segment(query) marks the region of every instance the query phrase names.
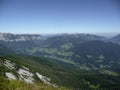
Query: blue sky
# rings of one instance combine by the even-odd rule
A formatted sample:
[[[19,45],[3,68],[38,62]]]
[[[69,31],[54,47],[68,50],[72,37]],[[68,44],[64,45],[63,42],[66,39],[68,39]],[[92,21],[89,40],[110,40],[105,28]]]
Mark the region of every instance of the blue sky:
[[[111,32],[120,32],[120,0],[0,0],[0,32],[19,33],[65,33],[95,33],[106,32],[104,33]]]

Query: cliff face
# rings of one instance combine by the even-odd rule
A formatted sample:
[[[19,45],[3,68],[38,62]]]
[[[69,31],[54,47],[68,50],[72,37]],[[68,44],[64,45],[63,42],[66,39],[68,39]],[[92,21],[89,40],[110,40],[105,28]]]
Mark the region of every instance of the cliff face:
[[[13,42],[27,41],[34,40],[41,40],[43,37],[41,35],[35,34],[31,34],[33,35],[29,34],[18,34],[4,33],[0,33],[0,41]]]

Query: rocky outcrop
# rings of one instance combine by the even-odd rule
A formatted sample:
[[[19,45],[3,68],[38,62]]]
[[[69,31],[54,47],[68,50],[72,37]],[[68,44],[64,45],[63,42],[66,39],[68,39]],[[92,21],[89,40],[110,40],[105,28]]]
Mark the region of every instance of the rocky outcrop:
[[[19,65],[16,63],[15,63],[8,59],[2,59],[4,58],[1,59],[0,57],[0,61],[1,65],[3,65],[5,69],[6,67],[6,72],[4,72],[5,76],[10,80],[21,80],[27,83],[33,84],[35,81],[36,83],[36,81],[35,77],[39,78],[38,81],[40,80],[41,81],[46,84],[50,85],[54,85],[55,87],[55,85],[50,83],[51,79],[48,77],[44,76],[38,72],[32,72],[29,68],[24,66],[25,65]]]

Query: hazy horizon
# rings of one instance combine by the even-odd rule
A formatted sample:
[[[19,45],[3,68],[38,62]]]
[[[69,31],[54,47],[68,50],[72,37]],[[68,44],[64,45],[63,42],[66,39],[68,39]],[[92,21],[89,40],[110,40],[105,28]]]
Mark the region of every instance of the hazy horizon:
[[[113,37],[120,34],[120,32],[109,32],[105,33],[107,32],[103,33],[105,32],[97,33],[78,33],[80,32],[76,33],[18,33],[4,32],[0,32],[0,33],[4,33],[17,34],[24,34],[22,35],[28,34],[32,35],[36,34],[37,35],[46,35],[44,36],[49,35],[55,35],[59,34],[57,35],[64,34],[89,34],[101,36],[109,38]]]

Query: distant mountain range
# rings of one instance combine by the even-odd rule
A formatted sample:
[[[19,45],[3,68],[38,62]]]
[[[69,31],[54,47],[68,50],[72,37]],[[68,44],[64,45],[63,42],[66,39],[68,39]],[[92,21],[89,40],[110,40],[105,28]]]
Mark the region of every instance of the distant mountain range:
[[[36,40],[41,40],[42,38],[42,36],[41,35],[33,34],[35,35],[27,34],[18,34],[4,33],[0,33],[0,41],[11,42],[18,42],[23,41]]]
[[[18,54],[31,55],[39,56],[43,56],[51,59],[56,61],[60,61],[69,63],[81,68],[91,69],[104,68],[118,66],[120,62],[120,57],[119,52],[120,54],[120,48],[119,44],[120,40],[120,35],[118,35],[109,39],[104,37],[90,34],[65,34],[53,35],[49,37],[47,36],[37,35],[35,34],[31,35],[27,34],[21,35],[23,34],[16,34],[2,33],[0,34],[0,38],[1,42],[0,43],[6,46]],[[108,66],[104,65],[107,64]],[[102,58],[104,59],[101,59]]]
[[[9,42],[16,42],[31,41],[43,40],[49,38],[50,38],[54,37],[52,38],[57,37],[62,37],[66,38],[71,37],[73,39],[77,39],[78,38],[82,40],[82,39],[85,40],[85,39],[88,40],[105,40],[110,41],[116,43],[120,42],[120,34],[117,35],[108,39],[109,38],[104,37],[100,34],[102,36],[90,34],[66,34],[68,33],[60,34],[53,34],[47,35],[33,34],[18,34],[4,33],[0,33],[0,41]]]

